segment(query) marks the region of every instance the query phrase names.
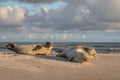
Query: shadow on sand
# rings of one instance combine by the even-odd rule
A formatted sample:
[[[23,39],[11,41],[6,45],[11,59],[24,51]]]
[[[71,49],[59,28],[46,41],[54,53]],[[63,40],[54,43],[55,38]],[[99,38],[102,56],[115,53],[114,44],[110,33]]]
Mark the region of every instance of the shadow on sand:
[[[54,56],[56,55],[46,55],[48,56],[44,55],[36,55],[34,56],[40,58],[49,59],[56,60],[69,62],[69,60],[65,58]]]
[[[31,56],[37,57],[40,58],[49,59],[53,60],[62,61],[71,62],[67,59],[62,57],[58,57],[54,54],[50,53],[49,55],[39,55],[41,54],[37,55],[30,55]],[[12,56],[27,55],[28,55],[30,54],[22,54],[11,52],[7,52],[3,53],[0,53],[0,54],[4,55],[8,55],[12,54]]]

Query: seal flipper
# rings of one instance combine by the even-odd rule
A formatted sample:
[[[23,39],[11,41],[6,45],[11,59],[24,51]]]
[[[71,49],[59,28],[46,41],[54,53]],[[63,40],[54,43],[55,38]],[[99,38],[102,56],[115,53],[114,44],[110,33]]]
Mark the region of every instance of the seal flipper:
[[[6,47],[10,50],[16,52],[15,47],[16,44],[11,42],[7,44]]]
[[[33,51],[41,49],[43,47],[40,45],[36,45],[36,46],[33,50]]]

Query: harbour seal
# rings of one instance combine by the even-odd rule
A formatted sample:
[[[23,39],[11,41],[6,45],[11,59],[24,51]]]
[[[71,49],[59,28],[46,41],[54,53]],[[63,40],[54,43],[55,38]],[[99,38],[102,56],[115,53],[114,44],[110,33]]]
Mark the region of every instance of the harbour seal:
[[[11,43],[11,42],[6,45],[6,46],[8,49],[20,54],[30,54],[34,55],[39,54],[48,55],[53,47],[53,43],[51,42],[47,42],[44,44],[39,44],[35,45],[37,44],[25,45],[20,45],[13,43]]]
[[[61,57],[67,58],[69,61],[77,62],[81,62],[79,63],[83,62],[87,62],[91,59],[90,58],[96,57],[96,52],[94,48],[86,48],[82,46],[74,46],[76,47],[72,47],[67,49],[61,54],[56,55],[56,56]]]

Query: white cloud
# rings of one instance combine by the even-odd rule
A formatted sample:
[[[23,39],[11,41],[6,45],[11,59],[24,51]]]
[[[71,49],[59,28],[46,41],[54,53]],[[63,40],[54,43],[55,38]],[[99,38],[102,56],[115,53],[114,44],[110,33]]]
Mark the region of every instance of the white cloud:
[[[56,1],[58,0],[16,0],[22,2],[35,3],[51,3]],[[13,1],[14,1],[15,0],[13,0]]]
[[[85,39],[86,37],[86,35],[82,35],[82,38]]]
[[[49,13],[48,12],[48,8],[44,6],[40,7],[40,8],[42,15],[45,14]]]
[[[1,39],[5,40],[7,37],[3,35],[2,34]]]
[[[4,7],[0,6],[0,23],[7,24],[17,24],[23,20],[24,20],[26,12],[24,9],[16,5],[17,6],[12,7],[10,6],[6,6]]]
[[[37,38],[36,37],[36,35],[34,34],[30,34],[27,36],[31,39]]]
[[[2,26],[1,30],[0,31],[6,31],[7,28],[9,34],[10,30],[12,34],[13,32],[18,33],[52,33],[62,31],[72,31],[77,30],[78,32],[81,31],[108,31],[113,30],[114,32],[119,30],[120,28],[120,1],[118,0],[79,0],[62,0],[64,1],[68,4],[67,5],[61,6],[55,9],[49,10],[44,6],[40,7],[40,12],[39,12],[36,14],[32,15],[28,15],[26,14],[26,10],[20,7],[21,6],[9,7],[11,6],[0,7],[0,26]],[[32,2],[30,3],[43,2],[43,3],[45,2],[50,3],[58,0],[28,0],[20,0],[18,1]],[[65,38],[68,36],[64,35],[64,39]],[[58,34],[57,37],[59,37]],[[30,36],[31,38],[33,37],[31,36]],[[25,28],[22,27],[24,26]],[[38,14],[39,13],[41,14]],[[15,28],[16,27],[18,28]]]
[[[24,20],[26,16],[26,12],[28,12],[23,8],[21,7],[16,5],[16,6],[13,7],[9,6],[0,6],[0,29],[1,33],[9,33],[7,34],[12,33],[21,33],[21,32],[23,29],[23,23],[22,23]]]

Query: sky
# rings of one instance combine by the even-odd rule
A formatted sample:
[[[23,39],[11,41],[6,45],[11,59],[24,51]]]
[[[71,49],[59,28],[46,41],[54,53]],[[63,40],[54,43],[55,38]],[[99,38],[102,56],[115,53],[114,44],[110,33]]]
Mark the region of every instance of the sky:
[[[120,42],[120,0],[0,0],[0,42],[42,42],[46,41],[63,42]]]

